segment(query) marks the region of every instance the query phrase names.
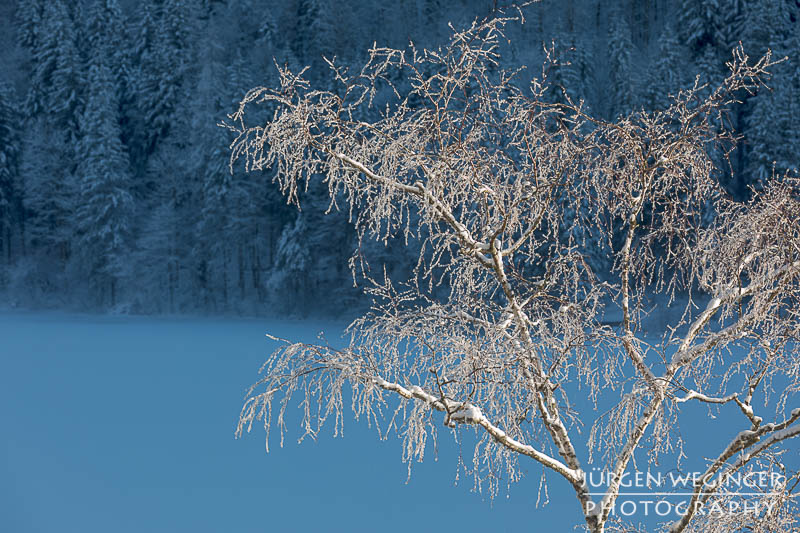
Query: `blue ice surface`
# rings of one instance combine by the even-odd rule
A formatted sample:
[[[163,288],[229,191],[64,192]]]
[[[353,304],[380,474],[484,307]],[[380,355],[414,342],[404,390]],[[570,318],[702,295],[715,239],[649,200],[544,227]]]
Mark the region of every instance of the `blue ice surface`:
[[[263,335],[268,332],[288,339],[311,341],[323,329],[333,342],[346,324],[234,319],[115,317],[50,313],[0,313],[0,531],[18,533],[230,532],[325,531],[502,531],[571,530],[580,520],[579,508],[567,484],[553,479],[548,507],[535,509],[540,468],[530,464],[529,478],[491,502],[483,495],[471,493],[471,478],[454,484],[458,452],[443,433],[436,462],[431,448],[423,464],[416,464],[407,484],[407,468],[401,461],[401,441],[394,437],[382,442],[365,423],[346,418],[344,438],[333,439],[330,428],[317,441],[307,440],[297,445],[300,418],[295,410],[288,421],[289,433],[283,449],[273,437],[268,455],[264,451],[264,432],[260,426],[242,440],[234,440],[234,430],[247,386],[257,380],[257,370],[276,344]],[[464,448],[464,460],[470,462],[473,450]]]
[[[346,323],[231,319],[120,317],[47,313],[5,313],[0,319],[0,532],[27,533],[221,532],[324,531],[362,532],[427,531],[574,531],[582,518],[570,485],[549,474],[549,505],[536,508],[541,468],[524,457],[520,461],[528,477],[490,503],[486,495],[471,493],[472,479],[462,473],[460,483],[454,484],[459,451],[446,431],[439,432],[438,455],[430,446],[423,464],[415,464],[409,483],[399,438],[381,441],[365,422],[346,417],[343,438],[333,438],[331,426],[316,440],[295,441],[302,434],[298,409],[289,410],[287,439],[282,449],[274,432],[268,455],[264,450],[264,430],[259,426],[239,441],[233,436],[246,388],[258,378],[257,370],[276,345],[264,333],[311,343],[322,330],[334,344]],[[699,407],[685,403],[680,430],[687,439],[685,451],[696,460],[685,462],[683,470],[696,472],[706,465],[701,459],[719,451],[743,426],[736,409]],[[586,451],[579,443],[589,434],[587,426],[576,440],[582,458]],[[464,462],[471,463],[473,446],[464,444]],[[653,526],[660,520],[635,516],[635,521]],[[789,442],[790,461],[797,462],[797,448]],[[670,470],[668,456],[660,470]]]

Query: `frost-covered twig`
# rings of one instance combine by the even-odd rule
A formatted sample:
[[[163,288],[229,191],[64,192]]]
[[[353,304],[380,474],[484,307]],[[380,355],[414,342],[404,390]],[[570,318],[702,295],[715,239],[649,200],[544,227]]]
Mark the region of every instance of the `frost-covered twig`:
[[[281,69],[281,87],[250,90],[226,126],[235,134],[230,164],[243,159],[248,170],[274,169],[277,185],[292,203],[303,202],[302,191],[318,178],[328,188],[332,206],[348,205],[360,246],[370,236],[385,241],[398,234],[417,243],[406,282],[371,279],[369,267],[358,261],[374,306],[350,326],[347,349],[287,343],[268,360],[262,380],[250,391],[240,416],[239,434],[261,416],[269,433],[274,401],[282,436],[286,408],[297,393],[306,434],[314,436],[329,417],[340,429],[345,385],[350,385],[355,414],[397,430],[404,438],[404,460],[422,459],[428,438],[437,435],[430,412],[443,411],[445,424],[482,426],[472,469],[478,489],[486,479],[494,496],[499,478],[520,479],[517,457],[530,457],[571,484],[590,533],[603,533],[619,493],[622,474],[640,459],[656,463],[682,446],[675,428],[682,413],[698,405],[735,402],[751,423],[712,464],[713,474],[742,450],[758,453],[797,434],[797,427],[762,423],[775,381],[786,384],[774,409],[795,400],[800,387],[800,226],[800,178],[776,177],[744,203],[731,199],[721,187],[713,150],[726,151],[740,139],[720,118],[738,103],[740,93],[755,91],[774,63],[770,54],[751,62],[740,48],[733,53],[729,74],[716,89],[699,82],[677,93],[666,110],[634,112],[611,121],[592,116],[583,104],[554,99],[548,75],[553,58],[548,55],[540,78],[518,84],[521,70],[504,70],[497,59],[509,17],[489,18],[454,34],[448,45],[436,50],[373,48],[362,68],[348,72],[331,64],[336,90],[314,90],[303,75]],[[688,293],[686,306],[660,342],[643,333],[651,298],[659,305]],[[600,452],[611,477],[599,508],[592,507],[584,472]],[[250,106],[271,105],[269,120],[248,125]],[[409,400],[385,417],[387,391]],[[705,307],[696,307],[698,289],[710,298]],[[581,442],[583,424],[592,426],[585,448]],[[757,386],[764,388],[763,404],[753,402]],[[746,392],[731,392],[746,377]],[[608,416],[594,410],[611,405]]]
[[[671,525],[669,533],[680,533],[688,526],[701,504],[708,501],[723,484],[729,476],[742,468],[768,448],[784,440],[800,435],[800,425],[791,425],[800,418],[800,408],[793,410],[787,420],[779,424],[766,424],[755,430],[744,430],[738,433],[706,470],[695,485],[686,513],[680,520]],[[741,450],[742,452],[736,461],[723,469],[728,460]],[[749,451],[743,451],[752,446]]]
[[[418,386],[404,387],[377,377],[372,379],[376,385],[386,390],[394,392],[404,398],[421,400],[434,409],[444,412],[450,412],[449,419],[453,422],[482,426],[493,438],[504,446],[517,453],[528,456],[565,477],[570,483],[583,483],[583,473],[570,468],[561,462],[527,444],[522,443],[508,436],[504,431],[493,424],[488,420],[479,407],[474,405],[461,403],[446,399],[443,401],[428,393]]]

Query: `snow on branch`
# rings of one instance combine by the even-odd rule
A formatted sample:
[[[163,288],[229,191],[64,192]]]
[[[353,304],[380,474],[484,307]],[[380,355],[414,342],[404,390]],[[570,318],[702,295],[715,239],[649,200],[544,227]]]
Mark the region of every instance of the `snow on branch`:
[[[766,424],[757,429],[740,431],[707,469],[700,478],[701,482],[696,483],[685,516],[670,527],[670,533],[680,533],[689,525],[694,515],[699,507],[698,503],[708,501],[731,475],[745,466],[768,448],[782,441],[800,435],[800,425],[791,425],[800,418],[800,407],[792,410],[789,418],[781,424]],[[728,461],[738,452],[742,452],[734,462],[723,468]]]
[[[426,403],[436,410],[448,413],[448,420],[453,423],[473,424],[483,427],[493,438],[504,446],[517,453],[528,456],[550,469],[560,474],[573,484],[583,483],[583,473],[570,468],[561,462],[527,444],[522,443],[510,437],[501,429],[492,424],[477,406],[469,404],[455,402],[445,398],[440,400],[431,394],[425,392],[418,386],[404,387],[395,383],[391,383],[377,377],[372,379],[376,385],[386,390],[394,392],[407,399],[417,399]]]
[[[520,479],[517,457],[530,457],[571,484],[590,532],[603,533],[619,494],[621,474],[638,461],[656,463],[681,448],[678,402],[687,410],[699,404],[736,403],[752,424],[721,454],[722,464],[746,447],[757,452],[798,434],[796,427],[762,423],[754,411],[753,393],[786,382],[779,404],[794,400],[800,387],[800,315],[800,180],[790,175],[775,178],[742,203],[731,198],[719,182],[717,149],[726,154],[740,139],[722,118],[739,103],[741,93],[756,91],[775,63],[769,54],[752,62],[739,47],[732,56],[729,75],[715,88],[700,83],[676,93],[665,110],[636,111],[609,121],[594,116],[547,78],[560,64],[550,52],[537,78],[523,81],[523,71],[503,68],[498,56],[510,18],[487,18],[464,29],[438,50],[372,48],[362,68],[347,70],[330,61],[334,88],[316,89],[302,76],[281,68],[279,87],[251,90],[225,125],[236,137],[231,146],[231,166],[241,159],[248,170],[273,170],[278,188],[295,204],[313,184],[327,188],[332,206],[347,205],[359,244],[351,264],[373,302],[371,309],[349,327],[347,348],[287,343],[266,362],[263,379],[250,390],[240,417],[238,435],[262,417],[268,434],[275,404],[282,437],[286,410],[296,392],[306,435],[314,436],[329,417],[340,430],[345,386],[352,392],[354,413],[377,425],[385,420],[404,437],[404,459],[423,458],[427,438],[437,435],[430,413],[443,411],[445,426],[465,424],[483,428],[474,456],[476,486],[488,478],[494,496],[498,478]],[[368,236],[385,242],[401,233],[412,256],[396,254],[409,263],[407,280],[374,279],[366,260]],[[603,496],[601,510],[592,510],[584,473],[599,453],[614,479]],[[646,330],[655,317],[664,315],[666,331],[660,340]],[[387,391],[408,400],[387,417]],[[689,295],[678,313],[661,313],[683,295]],[[743,399],[731,389],[745,378],[749,388]],[[265,105],[269,119],[250,108]],[[592,427],[584,445],[583,425]]]
[[[675,397],[675,402],[682,403],[695,399],[703,402],[721,404],[727,403],[734,400],[737,396],[735,393],[721,398],[715,397],[711,397],[693,390],[689,390],[687,394],[683,397]]]

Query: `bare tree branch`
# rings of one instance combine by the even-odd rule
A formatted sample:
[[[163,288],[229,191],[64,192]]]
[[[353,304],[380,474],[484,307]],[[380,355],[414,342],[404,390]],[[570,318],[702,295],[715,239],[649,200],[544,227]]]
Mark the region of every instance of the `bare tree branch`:
[[[351,391],[353,411],[373,424],[386,423],[404,439],[404,460],[420,459],[437,431],[431,412],[444,412],[444,426],[481,426],[472,468],[479,491],[485,478],[494,497],[500,473],[513,482],[521,476],[517,458],[525,455],[571,484],[589,532],[601,533],[609,526],[623,475],[640,462],[681,461],[682,439],[677,430],[681,417],[692,409],[735,403],[750,423],[706,468],[710,476],[749,467],[798,433],[795,410],[788,422],[762,423],[797,402],[800,386],[800,180],[795,175],[778,176],[740,203],[724,193],[712,151],[728,153],[740,138],[720,118],[761,86],[775,63],[770,53],[753,62],[739,46],[732,54],[729,77],[710,89],[700,81],[676,93],[666,110],[636,112],[609,121],[592,115],[581,104],[552,102],[547,62],[539,78],[523,79],[526,71],[502,69],[499,60],[506,26],[520,17],[504,16],[475,22],[437,50],[373,48],[361,70],[349,71],[329,62],[336,88],[317,91],[299,74],[280,68],[280,87],[251,89],[224,125],[232,132],[231,165],[241,160],[248,170],[274,169],[276,185],[295,204],[313,179],[327,185],[333,206],[347,205],[359,237],[418,239],[419,251],[410,280],[372,279],[366,266],[361,268],[373,308],[350,325],[348,348],[286,343],[271,356],[243,405],[237,435],[262,418],[267,433],[276,422],[283,439],[285,411],[297,392],[305,433],[313,437],[330,418],[337,433],[342,425],[345,386]],[[684,306],[660,338],[647,332],[647,317],[680,300]],[[602,465],[612,478],[597,506],[590,495],[585,472]],[[726,522],[688,513],[673,530],[681,532],[695,523],[724,530]],[[391,411],[385,397],[388,391],[406,400]],[[259,106],[269,109],[269,120],[251,123]],[[695,487],[694,502],[706,497],[702,487]]]

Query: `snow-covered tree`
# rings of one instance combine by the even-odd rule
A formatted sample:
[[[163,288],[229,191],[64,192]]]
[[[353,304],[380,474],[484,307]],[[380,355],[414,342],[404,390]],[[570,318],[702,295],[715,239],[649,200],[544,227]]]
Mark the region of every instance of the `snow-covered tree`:
[[[91,4],[85,22],[85,35],[84,40],[87,49],[84,54],[90,58],[95,54],[102,52],[105,56],[105,61],[109,67],[115,79],[120,102],[120,111],[124,120],[134,111],[133,107],[135,95],[135,73],[132,67],[134,55],[131,48],[131,39],[128,33],[129,26],[120,6],[117,0],[98,0]]]
[[[260,417],[268,430],[276,419],[283,434],[286,410],[299,395],[305,434],[316,435],[328,419],[340,426],[347,394],[357,415],[376,423],[382,436],[387,426],[402,435],[405,461],[422,459],[441,422],[462,443],[475,442],[471,471],[480,490],[515,481],[532,464],[574,491],[587,531],[633,530],[623,516],[611,514],[620,497],[623,475],[645,465],[678,468],[685,436],[677,429],[686,418],[712,408],[730,411],[730,417],[709,422],[698,463],[702,474],[687,490],[687,511],[662,526],[668,532],[724,531],[733,518],[742,529],[785,531],[797,524],[790,497],[797,483],[771,487],[777,511],[760,515],[742,512],[720,515],[698,512],[699,504],[710,505],[728,498],[721,489],[726,476],[768,467],[792,469],[770,454],[791,448],[800,431],[800,250],[800,178],[777,176],[745,203],[724,194],[708,147],[733,141],[735,133],[712,119],[735,105],[739,91],[756,90],[774,64],[769,55],[754,62],[737,49],[728,76],[711,92],[687,88],[659,112],[635,111],[604,121],[577,108],[550,103],[540,79],[520,89],[506,70],[491,68],[506,19],[491,19],[459,32],[437,54],[378,48],[355,74],[335,72],[340,90],[314,90],[306,80],[284,68],[279,87],[251,90],[227,123],[236,136],[231,157],[252,170],[278,168],[277,183],[290,201],[302,203],[305,185],[322,177],[332,199],[344,198],[358,233],[383,239],[419,237],[423,243],[411,279],[404,282],[373,273],[368,292],[375,298],[372,310],[352,323],[346,348],[287,342],[266,362],[262,379],[251,389],[240,415],[240,435]],[[357,119],[391,69],[408,77],[410,89],[370,119]],[[585,212],[570,223],[605,237],[590,243],[609,256],[613,268],[599,280],[574,232],[563,232],[566,215]],[[688,302],[662,335],[647,335],[647,314],[662,312],[677,291],[686,291]],[[281,256],[301,267],[306,254],[287,239]],[[594,467],[609,474],[598,499],[587,475]],[[265,101],[278,108],[265,122],[249,111]],[[432,76],[423,75],[419,61],[435,62]],[[419,106],[406,105],[413,93]]]
[[[191,224],[191,207],[187,205],[185,176],[174,171],[170,161],[157,156],[150,169],[154,174],[152,182],[159,184],[157,188],[150,196],[148,205],[137,205],[138,219],[144,221],[140,227],[132,259],[137,277],[137,292],[131,297],[133,309],[140,312],[177,313],[191,307],[190,298],[193,276],[187,261],[192,243],[188,237]],[[211,305],[204,305],[204,309],[211,309]]]
[[[20,120],[19,107],[12,87],[0,82],[0,261],[9,264],[12,258],[11,244],[13,227],[17,224],[21,215],[21,192],[17,190],[19,182],[20,152],[21,135],[19,129]]]
[[[781,174],[798,166],[797,156],[800,145],[798,138],[800,116],[798,106],[800,90],[800,29],[797,25],[798,8],[783,0],[766,0],[762,2],[747,4],[745,45],[759,51],[772,50],[779,56],[787,56],[787,61],[776,69],[774,77],[769,83],[771,90],[761,92],[750,99],[751,110],[746,118],[747,134],[745,140],[747,163],[745,174],[750,184],[760,187],[772,177],[773,172]]]
[[[38,264],[23,275],[38,293],[67,292],[70,285],[64,277],[72,250],[74,198],[77,162],[76,145],[80,135],[79,120],[84,106],[85,70],[79,47],[79,33],[73,12],[75,6],[62,0],[21,2],[16,15],[22,22],[20,42],[29,52],[28,94],[24,108],[28,119],[20,132],[23,140],[20,155],[21,195],[16,202],[20,206],[24,195],[25,246],[32,251],[31,256]]]
[[[144,227],[153,228],[152,218],[187,217],[167,261],[150,255],[146,264],[161,265],[177,259],[178,282],[171,290],[175,310],[221,305],[227,289],[231,305],[260,312],[275,306],[256,307],[269,299],[268,280],[280,278],[276,265],[279,237],[296,218],[269,183],[276,169],[257,175],[218,179],[217,156],[229,140],[213,130],[232,100],[247,84],[234,84],[235,70],[269,74],[258,83],[276,84],[272,58],[296,71],[309,62],[312,85],[343,95],[341,88],[326,82],[322,55],[336,55],[338,65],[360,68],[372,43],[396,47],[413,41],[419,50],[439,46],[449,20],[457,26],[487,13],[496,3],[484,0],[403,0],[372,2],[319,0],[276,2],[269,0],[144,0],[134,3],[118,0],[16,0],[14,14],[15,40],[9,35],[0,53],[1,81],[13,86],[24,103],[15,130],[21,136],[19,181],[12,198],[19,219],[12,230],[12,255],[25,254],[32,284],[65,293],[84,282],[85,266],[73,256],[78,177],[80,122],[88,96],[88,63],[103,39],[110,43],[105,59],[117,90],[122,147],[130,159],[130,191],[137,207],[132,230],[135,242],[145,241]],[[731,155],[733,171],[725,185],[731,193],[744,197],[752,176],[771,176],[773,160],[778,173],[792,165],[798,103],[788,80],[797,48],[787,40],[798,33],[798,8],[795,0],[672,0],[626,1],[609,9],[598,0],[568,0],[544,10],[532,10],[527,24],[510,28],[498,44],[499,63],[486,65],[490,72],[511,64],[527,65],[514,83],[528,84],[543,56],[542,43],[555,39],[560,67],[549,68],[550,102],[567,102],[558,84],[574,102],[586,98],[585,112],[614,114],[615,93],[634,98],[632,108],[669,106],[668,93],[692,84],[694,74],[716,86],[725,76],[731,46],[741,39],[751,57],[772,49],[775,56],[791,56],[768,83],[773,90],[754,97],[741,93],[744,104],[728,116],[745,139]],[[315,248],[310,269],[310,290],[346,291],[351,281],[346,271],[335,284],[339,271],[325,266],[339,262],[316,254],[340,256],[355,237],[343,234],[337,217],[335,225],[306,220],[319,241],[331,247]],[[374,95],[373,108],[359,111],[358,120],[374,121],[394,96],[391,86],[409,97],[409,107],[425,108],[424,94],[413,91],[405,72],[390,69]],[[217,256],[209,250],[199,225],[204,216],[218,209],[213,195],[204,193],[204,182],[228,184],[222,225],[210,225],[228,249]],[[634,43],[629,55],[630,87],[614,79],[619,66],[607,52],[608,38],[624,17]],[[399,273],[410,250],[366,243],[364,247]],[[425,80],[446,74],[433,62],[416,63]],[[146,248],[157,255],[168,249],[151,243],[136,252],[143,262]],[[325,210],[328,204],[312,188],[308,201]],[[148,309],[168,309],[153,291]],[[720,149],[715,156],[720,168],[729,168]],[[79,300],[76,292],[64,301]],[[297,53],[311,54],[301,62]]]
[[[39,38],[37,34],[42,30],[41,25],[44,8],[45,0],[28,0],[17,3],[15,14],[15,18],[17,22],[18,34],[18,41],[21,45],[30,49],[35,49]]]
[[[750,184],[760,187],[769,181],[774,173],[782,174],[790,170],[797,170],[800,163],[797,155],[800,151],[800,87],[800,53],[797,48],[800,44],[800,30],[796,36],[789,39],[784,43],[772,42],[778,54],[787,49],[786,44],[793,55],[792,59],[778,67],[770,91],[763,91],[751,99],[753,109],[747,118],[748,126],[748,134],[746,138],[747,161],[746,174]]]
[[[61,132],[55,130],[42,118],[37,118],[27,125],[22,138],[21,163],[20,173],[24,178],[25,238],[29,254],[38,260],[36,272],[30,272],[29,284],[40,288],[45,293],[59,291],[67,294],[70,283],[63,279],[64,270],[71,256],[74,224],[73,215],[76,209],[76,174],[64,161],[61,151],[52,148],[61,146]]]
[[[547,77],[552,87],[551,96],[552,101],[560,103],[566,103],[569,97],[574,104],[582,100],[591,101],[593,95],[592,90],[595,80],[591,53],[588,48],[588,44],[579,40],[573,35],[563,35],[552,43],[553,62],[549,66]]]
[[[306,313],[309,309],[309,298],[312,293],[310,283],[312,264],[312,250],[308,241],[310,228],[306,216],[299,212],[295,222],[285,227],[277,244],[277,251],[275,259],[275,268],[272,277],[268,282],[269,289],[278,295],[280,301],[286,301],[289,312],[296,313]]]
[[[636,100],[636,88],[634,84],[634,73],[631,56],[633,48],[629,24],[624,16],[617,16],[614,20],[610,33],[608,43],[609,76],[610,86],[609,99],[610,97],[609,107],[613,114],[626,114],[632,110]]]
[[[333,4],[330,0],[299,0],[297,6],[296,26],[294,42],[294,52],[301,61],[318,65],[322,64],[322,56],[331,57],[336,42],[336,28],[334,23]]]
[[[136,92],[139,111],[143,119],[142,133],[145,137],[142,142],[147,154],[153,153],[156,143],[169,133],[171,124],[175,123],[180,104],[186,97],[188,73],[193,52],[191,37],[195,27],[193,16],[189,3],[182,0],[165,0],[161,2],[146,0],[151,6],[145,6],[138,32],[140,69],[136,79]]]
[[[356,246],[355,233],[342,212],[326,213],[331,201],[326,187],[318,182],[312,182],[302,195],[303,209],[297,213],[294,221],[284,225],[278,241],[272,271],[266,285],[276,301],[286,302],[286,309],[299,315],[322,314],[353,308],[359,293],[353,290],[352,283],[343,283],[350,275],[347,265],[351,250]],[[325,300],[318,298],[318,294],[326,294]],[[376,260],[375,265],[384,265]]]
[[[132,166],[135,175],[139,178],[145,173],[145,168],[148,156],[152,154],[154,144],[157,138],[157,132],[151,131],[145,117],[144,109],[153,97],[148,93],[155,85],[151,79],[157,72],[157,62],[155,58],[156,36],[155,3],[147,1],[142,3],[141,7],[131,24],[130,32],[132,36],[130,50],[131,63],[130,68],[130,90],[133,102],[131,115],[127,122],[126,128]],[[134,188],[144,188],[142,184],[136,184]]]
[[[765,53],[767,49],[774,48],[776,44],[781,42],[797,31],[796,25],[797,21],[796,17],[798,12],[798,5],[792,1],[782,0],[759,0],[761,1],[745,2],[743,16],[743,25],[741,39],[745,47],[753,53]]]
[[[100,48],[104,48],[106,53],[111,56],[124,53],[127,43],[125,39],[126,29],[125,18],[117,0],[95,0],[90,5],[87,18],[84,22],[86,26],[86,34],[85,39],[88,44],[90,54]],[[105,60],[114,64],[118,63],[109,57]]]
[[[249,283],[247,274],[252,258],[253,239],[258,235],[260,212],[258,191],[259,175],[249,175],[242,172],[230,173],[223,154],[227,151],[229,140],[222,130],[216,125],[234,100],[244,95],[249,84],[247,70],[240,56],[227,65],[210,61],[201,71],[191,112],[194,119],[191,126],[190,159],[192,163],[188,171],[199,180],[198,196],[200,204],[196,227],[197,243],[193,251],[194,260],[202,274],[201,290],[206,300],[213,303],[212,308],[220,310],[241,309],[248,296]],[[233,287],[239,290],[233,295]],[[206,120],[214,116],[214,121]]]
[[[735,46],[741,34],[741,28],[743,13],[743,0],[680,0],[679,7],[679,26],[681,35],[685,43],[698,55],[708,46],[716,48],[725,55]]]
[[[105,62],[105,54],[100,53],[93,59],[89,74],[89,91],[87,104],[81,122],[83,136],[80,141],[79,190],[80,203],[76,213],[76,223],[81,243],[81,253],[87,264],[87,269],[100,292],[102,299],[108,301],[113,308],[117,303],[117,291],[119,280],[129,273],[134,205],[130,190],[129,159],[121,140],[117,88],[112,71]]]
[[[662,109],[669,105],[669,96],[684,86],[683,71],[684,65],[682,60],[683,52],[672,24],[666,23],[659,40],[659,52],[654,65],[648,70],[645,78],[646,88],[646,105],[652,109]]]
[[[73,144],[78,138],[78,121],[82,107],[82,100],[85,77],[83,71],[83,63],[78,49],[76,25],[64,0],[54,0],[44,4],[41,26],[32,52],[34,67],[30,82],[31,92],[27,105],[31,114],[46,114],[50,123],[61,131],[66,143]]]

